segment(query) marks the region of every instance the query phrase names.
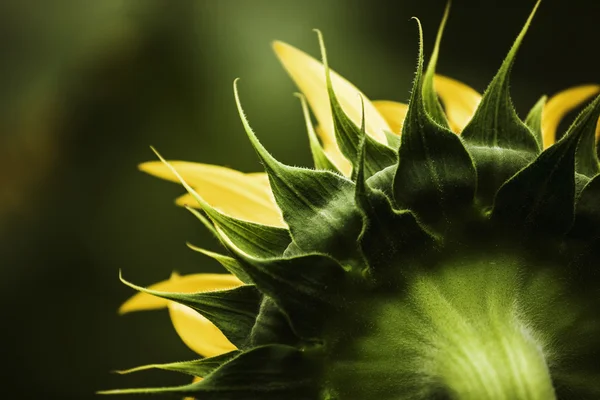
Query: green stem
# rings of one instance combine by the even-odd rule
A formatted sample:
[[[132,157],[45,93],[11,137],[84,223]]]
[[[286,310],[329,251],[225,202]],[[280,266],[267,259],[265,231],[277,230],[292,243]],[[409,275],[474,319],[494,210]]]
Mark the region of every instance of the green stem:
[[[399,298],[373,296],[357,307],[366,328],[355,335],[342,337],[340,343],[346,342],[331,354],[333,365],[328,374],[327,380],[339,399],[347,398],[389,400],[430,398],[442,393],[455,400],[553,400],[555,395],[548,365],[548,340],[535,321],[537,316],[552,313],[543,298],[556,296],[558,288],[544,283],[540,276],[525,279],[515,261],[496,259],[492,262],[475,262],[463,260],[446,266],[433,273],[420,274],[410,279],[407,291]]]
[[[457,400],[550,400],[555,398],[542,340],[527,324],[524,309],[519,303],[520,293],[523,289],[517,270],[514,266],[489,264],[449,268],[440,274],[421,277],[417,279],[411,290],[411,302],[429,326],[427,331],[434,346],[420,348],[432,362],[433,374],[438,376]]]

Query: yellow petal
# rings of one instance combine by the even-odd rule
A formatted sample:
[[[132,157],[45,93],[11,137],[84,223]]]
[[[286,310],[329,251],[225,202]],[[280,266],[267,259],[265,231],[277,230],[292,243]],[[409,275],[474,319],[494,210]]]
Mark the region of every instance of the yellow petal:
[[[349,177],[352,171],[352,166],[350,162],[345,157],[335,142],[332,142],[326,138],[322,128],[319,126],[315,126],[315,131],[320,138],[321,138],[323,149],[327,156],[343,175]]]
[[[336,144],[328,144],[323,146],[323,150],[330,160],[344,176],[349,177],[352,171],[352,167],[351,163],[347,160],[339,150]]]
[[[440,75],[435,75],[434,80],[435,89],[442,101],[448,121],[452,130],[457,133],[461,132],[473,116],[480,102],[482,97],[479,93],[469,86],[459,81]]]
[[[168,307],[172,323],[176,331],[184,343],[191,349],[198,354],[205,357],[211,357],[226,353],[237,349],[213,323],[189,307],[173,302],[169,302]]]
[[[277,227],[287,227],[281,214],[266,210],[262,208],[253,208],[250,204],[238,203],[233,202],[225,204],[219,199],[215,200],[209,195],[203,192],[202,188],[194,188],[197,193],[216,209],[228,215],[241,220]],[[197,208],[199,207],[193,195],[187,193],[177,198],[175,202],[180,206],[189,206]],[[274,197],[272,202],[275,204]]]
[[[149,289],[160,291],[171,292],[189,293],[230,289],[244,284],[232,274],[215,274],[203,273],[180,276],[174,273],[170,279],[149,286]],[[137,311],[161,309],[167,307],[169,301],[146,293],[137,293],[124,303],[119,310],[120,314]]]
[[[250,175],[228,168],[214,165],[177,161],[169,162],[190,186],[211,206],[228,215],[236,218],[261,224],[284,227],[285,223],[269,189],[268,182],[264,182],[265,176]],[[139,168],[143,171],[155,176],[165,179],[178,182],[177,178],[173,175],[166,165],[159,161],[142,163]],[[198,206],[196,202],[191,195],[186,194],[176,200],[176,204],[183,205]]]
[[[270,193],[271,193],[271,189],[269,180],[268,175],[264,172],[255,172],[253,173],[247,173],[246,176],[252,179],[256,184],[260,185],[266,189]]]
[[[326,86],[325,69],[322,63],[304,52],[288,44],[277,41],[273,45],[276,54],[291,77],[305,96],[313,112],[327,139],[323,141],[325,146],[328,141],[335,144],[335,136],[329,98]],[[379,114],[377,110],[364,94],[348,81],[333,71],[331,71],[332,85],[343,110],[356,125],[360,126],[362,118],[361,95],[364,101],[366,133],[382,143],[386,143],[386,137],[384,131],[390,129],[384,118]]]
[[[250,178],[255,185],[262,187],[266,191],[268,196],[276,207],[279,212],[279,209],[276,203],[270,184],[269,178],[266,172],[254,172],[252,173],[246,173],[246,176]],[[285,225],[282,218],[281,213],[279,213],[280,219],[281,217],[281,222]]]
[[[397,134],[401,134],[402,127],[408,108],[407,104],[391,101],[379,100],[381,101],[373,101],[372,103],[387,122],[390,127],[390,132]]]
[[[568,113],[596,94],[600,92],[600,85],[582,85],[564,90],[556,94],[550,98],[544,107],[542,115],[543,148],[547,148],[556,142],[556,131],[563,117]]]

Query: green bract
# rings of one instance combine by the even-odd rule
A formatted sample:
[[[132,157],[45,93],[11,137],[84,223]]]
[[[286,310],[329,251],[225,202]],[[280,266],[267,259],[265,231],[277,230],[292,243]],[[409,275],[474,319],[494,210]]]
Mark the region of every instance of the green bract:
[[[370,137],[348,117],[339,103],[327,68],[327,83],[337,142],[354,169],[350,179],[340,175],[308,123],[315,170],[281,164],[261,145],[244,116],[235,86],[235,96],[244,128],[267,172],[273,194],[289,230],[243,221],[223,214],[195,195],[205,214],[195,212],[227,248],[229,256],[211,254],[246,285],[230,290],[190,294],[158,292],[133,286],[139,290],[189,306],[213,322],[239,350],[216,357],[188,362],[149,366],[205,377],[200,382],[178,387],[111,391],[106,393],[160,393],[191,396],[203,400],[329,400],[470,399],[475,400],[600,399],[600,323],[597,310],[597,266],[600,254],[600,170],[593,137],[600,112],[600,98],[594,99],[557,143],[542,152],[541,115],[545,97],[534,107],[524,123],[516,114],[509,95],[509,75],[517,50],[533,17],[532,13],[461,137],[452,132],[433,88],[434,71],[446,12],[430,64],[424,73],[422,39],[414,86],[400,139],[389,134],[387,146]],[[324,63],[327,67],[325,47],[319,32]],[[195,191],[181,179],[190,194]]]

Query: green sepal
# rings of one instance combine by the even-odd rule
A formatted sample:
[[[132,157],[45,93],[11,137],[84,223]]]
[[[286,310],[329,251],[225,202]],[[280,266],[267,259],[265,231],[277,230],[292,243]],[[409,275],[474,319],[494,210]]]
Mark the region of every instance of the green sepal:
[[[533,231],[547,235],[561,235],[567,232],[573,223],[576,188],[575,182],[576,154],[586,136],[589,132],[589,120],[597,114],[600,103],[600,96],[579,115],[563,138],[540,154],[538,158],[508,181],[500,188],[496,196],[492,217],[497,222],[514,226],[525,235]]]
[[[292,241],[286,250],[283,255],[284,258],[286,258],[303,255],[305,253],[296,243]]]
[[[476,202],[483,208],[492,207],[494,200],[499,188],[519,171],[531,163],[537,156],[527,151],[497,148],[491,148],[483,146],[471,146],[467,145],[468,150],[475,164],[478,178],[476,197]]]
[[[261,292],[272,298],[287,317],[294,331],[299,337],[311,339],[317,337],[320,333],[321,326],[329,316],[329,312],[335,309],[340,303],[340,294],[336,289],[342,286],[346,279],[346,273],[342,266],[335,260],[326,255],[318,254],[310,254],[288,258],[276,258],[268,260],[249,257],[231,245],[230,250],[235,253],[236,257]]]
[[[306,252],[313,252],[330,254],[343,262],[352,263],[356,258],[352,251],[356,246],[356,240],[360,232],[361,224],[360,214],[355,209],[353,196],[355,184],[341,175],[328,171],[319,171],[288,166],[281,163],[268,153],[256,137],[243,113],[238,95],[236,83],[234,83],[235,98],[243,125],[250,140],[265,167],[275,199],[281,210],[284,218],[289,227],[292,238],[298,247]]]
[[[267,258],[281,256],[291,241],[290,232],[283,228],[264,225],[237,219],[222,214],[206,204],[205,211],[212,221],[239,247],[249,254],[259,257]]]
[[[267,344],[283,344],[295,346],[299,344],[300,338],[294,332],[289,322],[288,318],[277,305],[274,300],[267,296],[263,296],[263,300],[254,326],[251,333],[249,342],[251,346],[257,346]]]
[[[531,152],[536,155],[540,150],[538,143],[531,130],[519,119],[511,100],[509,86],[509,78],[514,62],[515,56],[528,29],[532,19],[541,1],[538,0],[526,22],[497,73],[483,95],[482,99],[473,117],[460,134],[468,144],[477,146],[494,147]]]
[[[394,133],[386,130],[384,131],[386,138],[389,147],[397,151],[400,145],[400,135]]]
[[[544,95],[539,99],[529,112],[524,122],[526,126],[530,129],[533,134],[540,149],[543,148],[542,118],[543,110],[547,100],[547,96]]]
[[[330,89],[330,96],[337,142],[344,156],[350,160],[353,166],[353,171],[356,171],[358,160],[359,144],[361,140],[359,128],[346,115],[337,101],[334,96],[333,89]],[[380,143],[367,134],[365,140],[366,153],[365,156],[365,174],[369,177],[381,170],[391,165],[397,164],[397,155],[392,149]]]
[[[188,361],[158,364],[150,364],[125,370],[115,371],[119,374],[126,374],[153,369],[157,369],[177,372],[198,377],[204,377],[242,352],[238,350],[234,350],[217,356]]]
[[[363,228],[358,241],[364,256],[368,264],[370,274],[376,278],[382,275],[388,277],[393,274],[398,278],[403,271],[396,270],[400,264],[400,258],[408,259],[412,256],[427,253],[424,249],[433,247],[433,238],[423,230],[412,213],[407,210],[394,210],[390,199],[383,191],[371,188],[364,176],[364,145],[361,154],[361,162],[358,167],[356,181],[356,202],[363,216]]]
[[[600,238],[600,174],[589,181],[582,191],[578,199],[575,210],[575,219],[572,228],[568,235],[585,241],[592,241]]]
[[[192,250],[198,252],[207,256],[215,260],[221,264],[227,271],[234,275],[244,283],[249,285],[253,283],[251,279],[239,263],[234,258],[224,255],[207,250],[194,245],[190,243],[185,244]]]
[[[575,175],[575,203],[577,203],[577,198],[578,200],[583,190],[591,180],[592,179],[582,174],[576,172]]]
[[[440,26],[439,26],[433,51],[423,77],[422,92],[424,107],[426,111],[433,121],[445,128],[450,129],[446,116],[434,87],[434,79],[436,66],[438,59],[441,42],[445,26],[448,18],[450,7],[450,2],[448,0]]]
[[[279,400],[283,399],[292,400],[298,400],[317,399],[318,386],[313,377],[312,364],[301,351],[293,347],[281,345],[269,345],[255,348],[242,353],[212,372],[201,381],[187,385],[172,387],[113,390],[98,392],[102,394],[166,394],[182,396],[189,396],[204,400],[223,400],[227,399],[248,400]]]
[[[316,30],[318,36],[321,49],[322,58],[326,73],[326,79],[336,138],[337,143],[343,155],[352,163],[354,174],[357,168],[360,142],[362,141],[360,128],[348,117],[342,108],[333,89],[324,41],[321,32]],[[367,177],[397,162],[397,156],[395,152],[384,144],[380,143],[368,135],[365,136],[366,143],[365,166],[365,173]]]
[[[509,77],[517,51],[524,37],[539,4],[538,1],[499,70],[483,95],[482,99],[472,119],[461,133],[477,169],[478,184],[477,201],[482,207],[491,207],[495,196],[499,188],[516,173],[530,163],[540,151],[541,146],[535,133],[517,117],[509,92]]]
[[[242,248],[246,252],[255,256],[266,258],[280,256],[285,250],[291,241],[289,231],[283,228],[276,227],[258,224],[246,221],[226,217],[212,220],[216,223],[238,247]]]
[[[254,256],[266,258],[280,256],[285,250],[291,241],[289,233],[286,229],[282,228],[264,225],[259,224],[234,218],[220,212],[210,205],[189,186],[173,166],[166,161],[155,149],[152,149],[158,157],[171,171],[179,180],[184,187],[195,199],[210,219],[215,224],[240,248],[244,251]],[[190,207],[186,208],[198,217],[199,213]],[[204,224],[206,222],[201,219]],[[214,229],[210,230],[214,233]]]
[[[476,188],[476,175],[472,160],[458,136],[448,129],[436,123],[426,111],[422,92],[423,76],[423,37],[420,23],[417,19],[420,37],[418,66],[408,110],[402,131],[398,165],[393,184],[394,199],[397,206],[412,210],[426,225],[447,226],[453,216],[460,215],[466,209],[471,208]]]
[[[579,125],[578,129],[582,130],[581,138],[579,142],[576,157],[576,172],[584,175],[590,178],[600,173],[600,166],[595,147],[596,143],[596,129],[600,115],[600,96],[597,96],[582,112],[580,117],[576,121]]]
[[[327,170],[341,174],[339,170],[329,158],[325,152],[315,132],[310,116],[308,107],[305,96],[297,92],[296,96],[300,99],[309,139],[309,142],[314,164],[316,169]]]
[[[396,166],[391,166],[365,180],[369,186],[374,190],[378,190],[382,192],[393,202],[393,183],[396,172]]]
[[[220,236],[213,223],[213,222],[196,209],[188,205],[184,205],[184,208],[194,215],[213,235],[216,238],[220,240]]]
[[[253,285],[240,286],[232,289],[207,292],[189,293],[165,292],[144,288],[133,284],[120,277],[122,282],[138,291],[176,302],[194,309],[209,320],[222,331],[225,336],[238,348],[244,348],[246,345],[259,311],[262,295]]]

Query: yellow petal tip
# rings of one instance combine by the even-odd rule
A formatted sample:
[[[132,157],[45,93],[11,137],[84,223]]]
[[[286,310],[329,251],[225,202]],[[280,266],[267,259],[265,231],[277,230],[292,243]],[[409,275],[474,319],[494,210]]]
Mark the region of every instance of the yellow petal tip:
[[[272,42],[272,47],[275,52],[279,55],[281,54],[279,53],[283,53],[290,50],[294,50],[296,49],[292,46],[284,42],[279,40],[276,40]]]
[[[143,172],[152,173],[149,171],[152,171],[156,166],[156,165],[160,163],[156,161],[147,161],[149,162],[145,162],[138,164],[138,169]]]

